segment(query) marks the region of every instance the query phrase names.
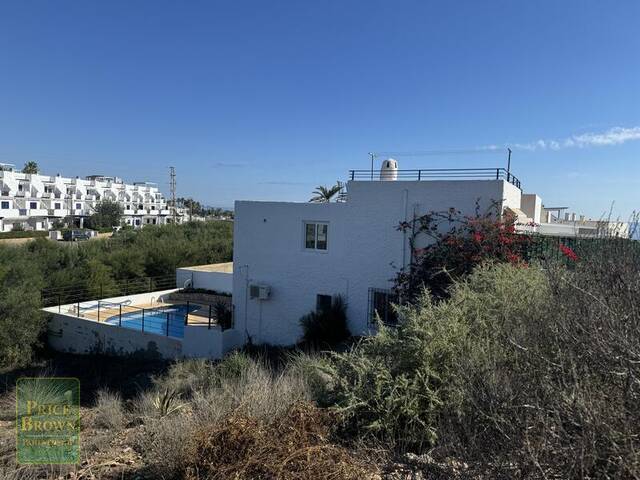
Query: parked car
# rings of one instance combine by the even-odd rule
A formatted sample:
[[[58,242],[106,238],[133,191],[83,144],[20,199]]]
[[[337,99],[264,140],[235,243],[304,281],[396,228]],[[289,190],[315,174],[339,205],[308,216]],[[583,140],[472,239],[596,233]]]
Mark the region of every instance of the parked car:
[[[63,238],[64,241],[78,241],[89,240],[91,236],[89,230],[84,230],[75,229],[71,230],[64,231]]]

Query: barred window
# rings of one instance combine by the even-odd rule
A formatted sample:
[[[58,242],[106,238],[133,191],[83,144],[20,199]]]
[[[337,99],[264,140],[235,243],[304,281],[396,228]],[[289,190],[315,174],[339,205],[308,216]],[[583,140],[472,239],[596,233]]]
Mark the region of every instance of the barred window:
[[[391,304],[398,304],[398,295],[391,290],[370,288],[369,291],[369,297],[368,320],[370,325],[375,324],[378,316],[382,323],[388,325],[397,325],[398,319],[395,311]]]

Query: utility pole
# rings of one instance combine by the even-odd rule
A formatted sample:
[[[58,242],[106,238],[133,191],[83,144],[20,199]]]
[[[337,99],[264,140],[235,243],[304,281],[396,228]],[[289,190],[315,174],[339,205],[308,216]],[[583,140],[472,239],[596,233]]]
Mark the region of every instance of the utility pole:
[[[508,156],[507,175],[507,181],[510,181],[510,176],[511,158],[512,150],[509,148],[507,148],[508,152]]]
[[[176,176],[175,169],[172,165],[170,168],[170,189],[172,201],[172,205],[173,213],[172,211],[173,219],[173,223],[177,225],[177,216],[176,193]]]
[[[374,165],[374,161],[375,157],[376,156],[374,152],[369,152],[369,155],[371,159],[371,180],[373,180]]]

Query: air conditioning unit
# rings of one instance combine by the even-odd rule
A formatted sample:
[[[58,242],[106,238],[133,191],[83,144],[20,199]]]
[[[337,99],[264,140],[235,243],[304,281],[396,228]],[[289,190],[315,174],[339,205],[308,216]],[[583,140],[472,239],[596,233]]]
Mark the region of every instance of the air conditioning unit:
[[[271,292],[270,287],[265,285],[260,285],[254,284],[250,286],[250,298],[254,299],[263,300],[268,300],[270,296]]]

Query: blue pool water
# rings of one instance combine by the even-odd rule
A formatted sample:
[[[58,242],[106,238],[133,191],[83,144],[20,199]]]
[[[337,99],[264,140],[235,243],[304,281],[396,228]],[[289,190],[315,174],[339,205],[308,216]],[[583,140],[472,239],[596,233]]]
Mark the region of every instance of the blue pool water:
[[[180,304],[165,307],[161,307],[150,309],[144,309],[144,315],[142,310],[134,312],[123,313],[121,317],[117,315],[110,318],[105,322],[114,325],[118,325],[125,328],[167,336],[178,337],[180,338],[184,336],[185,315],[198,309],[198,306],[190,306]]]

